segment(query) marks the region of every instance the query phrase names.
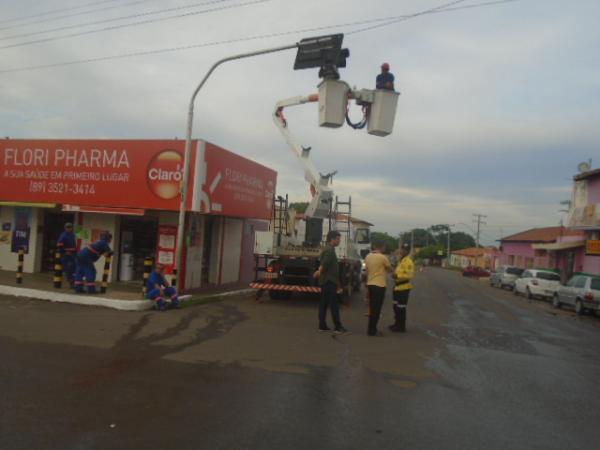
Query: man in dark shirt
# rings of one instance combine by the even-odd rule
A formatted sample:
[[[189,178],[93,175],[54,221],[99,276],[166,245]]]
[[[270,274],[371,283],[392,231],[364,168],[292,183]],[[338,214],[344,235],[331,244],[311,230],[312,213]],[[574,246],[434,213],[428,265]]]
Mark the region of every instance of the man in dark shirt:
[[[383,63],[381,66],[381,72],[376,78],[376,89],[394,90],[394,81],[395,79],[393,74],[390,71],[389,73],[390,67],[388,63]]]
[[[319,331],[324,332],[331,331],[327,325],[326,320],[327,309],[331,307],[331,314],[334,324],[334,332],[338,334],[346,333],[348,331],[341,324],[337,294],[337,289],[340,283],[338,261],[335,249],[340,243],[340,232],[333,230],[327,234],[327,245],[321,254],[319,269],[315,272],[314,277],[318,278],[321,289],[321,299],[319,307]]]

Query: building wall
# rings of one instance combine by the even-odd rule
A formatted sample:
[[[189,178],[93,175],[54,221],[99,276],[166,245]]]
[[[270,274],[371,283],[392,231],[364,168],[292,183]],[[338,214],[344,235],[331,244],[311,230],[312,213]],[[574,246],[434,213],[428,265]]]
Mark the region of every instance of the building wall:
[[[225,218],[223,236],[224,241],[222,246],[223,252],[221,259],[219,283],[222,284],[239,281],[240,273],[240,267],[242,248],[243,220],[239,219]]]
[[[588,205],[600,203],[600,177],[588,180]]]
[[[189,236],[189,240],[185,244],[185,253],[186,257],[185,266],[185,288],[190,289],[199,288],[202,283],[202,260],[204,245],[203,238],[205,222],[205,216],[200,214],[192,213],[188,219],[188,229],[186,234]],[[178,215],[169,218],[169,224],[177,224],[178,220]]]
[[[221,251],[223,247],[224,219],[223,217],[215,217],[210,242],[206,244],[211,246],[210,254],[211,256],[209,263],[208,282],[212,284],[218,284],[219,282],[220,268],[222,253]]]
[[[582,271],[586,273],[590,273],[591,274],[600,276],[600,256],[584,255],[582,257]]]
[[[535,260],[535,252],[530,242],[502,242],[502,264],[507,265],[511,265],[523,268],[528,268],[533,267]]]
[[[240,273],[240,282],[248,283],[254,280],[255,272],[255,261],[254,254],[255,232],[258,231],[267,231],[269,225],[268,221],[245,219],[242,241],[242,249]]]

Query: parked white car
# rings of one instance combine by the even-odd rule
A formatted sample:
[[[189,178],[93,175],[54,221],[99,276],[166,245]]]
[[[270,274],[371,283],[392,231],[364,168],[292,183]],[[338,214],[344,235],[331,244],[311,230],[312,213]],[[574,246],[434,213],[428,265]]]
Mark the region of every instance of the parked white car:
[[[551,271],[531,269],[527,269],[522,273],[521,277],[516,279],[513,291],[516,295],[523,294],[530,298],[537,296],[552,299],[560,284],[560,276],[556,273]]]
[[[556,308],[560,308],[563,304],[572,306],[577,314],[581,315],[587,310],[598,312],[600,309],[600,277],[584,275],[575,275],[565,285],[561,285],[553,297],[552,305]]]

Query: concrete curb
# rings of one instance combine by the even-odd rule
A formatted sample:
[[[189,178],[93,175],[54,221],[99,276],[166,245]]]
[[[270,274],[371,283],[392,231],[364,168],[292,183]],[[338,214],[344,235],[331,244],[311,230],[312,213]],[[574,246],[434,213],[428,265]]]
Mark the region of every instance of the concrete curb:
[[[152,303],[147,300],[127,300],[111,299],[103,297],[94,296],[69,294],[33,289],[22,288],[0,285],[0,294],[20,297],[24,297],[55,302],[60,302],[90,306],[96,306],[105,307],[125,311],[138,311],[147,310],[152,308]]]
[[[122,300],[96,296],[68,294],[57,292],[0,285],[0,295],[5,295],[51,301],[89,306],[99,306],[124,311],[142,311],[152,309],[153,303],[148,300]],[[240,289],[242,290],[231,291],[209,295],[212,297],[224,297],[249,293],[254,291],[254,289]],[[178,298],[183,302],[192,298],[192,295],[183,295]]]

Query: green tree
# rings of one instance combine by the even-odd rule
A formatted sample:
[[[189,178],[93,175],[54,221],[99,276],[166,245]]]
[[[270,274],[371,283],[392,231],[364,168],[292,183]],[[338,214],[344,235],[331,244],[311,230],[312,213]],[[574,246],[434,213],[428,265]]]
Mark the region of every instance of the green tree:
[[[396,237],[392,236],[385,232],[381,232],[373,231],[371,234],[371,242],[374,244],[382,242],[385,243],[387,252],[391,252],[395,251],[398,247],[398,240]]]
[[[464,232],[452,232],[450,237],[451,243],[451,251],[458,250],[466,248],[475,247],[476,243],[474,237]]]
[[[438,224],[426,229],[418,228],[402,233],[402,243],[410,245],[413,238],[414,240],[414,247],[419,248],[423,248],[433,246],[447,247],[448,231],[447,225],[443,224]],[[451,251],[458,250],[475,246],[475,239],[470,235],[463,232],[451,232],[450,236],[451,240]]]
[[[295,209],[296,212],[301,214],[305,213],[306,210],[309,204],[309,202],[293,202],[289,204],[289,208],[291,209]]]
[[[420,249],[416,256],[423,259],[430,258],[428,259],[439,257],[446,258],[447,248],[442,245],[435,244],[437,245],[433,245],[426,247]]]

